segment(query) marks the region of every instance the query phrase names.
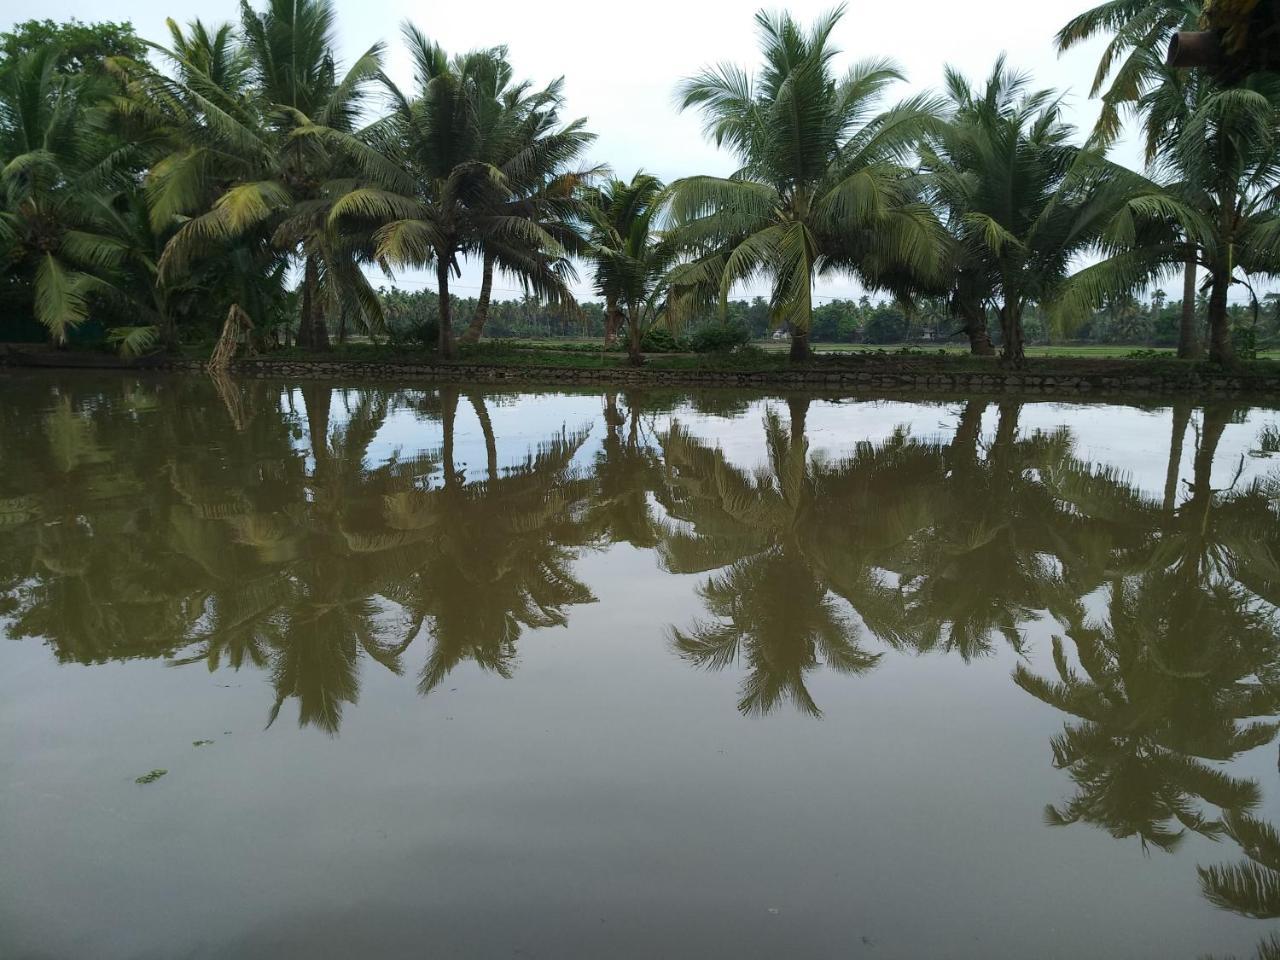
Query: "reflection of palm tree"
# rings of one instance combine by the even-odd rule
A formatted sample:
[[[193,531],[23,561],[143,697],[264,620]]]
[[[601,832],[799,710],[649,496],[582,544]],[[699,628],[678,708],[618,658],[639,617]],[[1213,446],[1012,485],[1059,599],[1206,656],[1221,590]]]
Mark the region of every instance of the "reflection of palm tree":
[[[808,399],[792,399],[789,432],[772,410],[765,415],[765,432],[770,466],[753,477],[731,465],[721,450],[702,445],[676,423],[661,439],[668,474],[661,499],[674,521],[659,548],[665,566],[674,573],[702,572],[727,565],[727,570],[709,578],[698,591],[717,620],[699,622],[689,631],[673,630],[673,644],[682,657],[698,665],[721,669],[743,655],[749,664],[738,708],[745,713],[767,713],[786,698],[815,717],[821,714],[805,684],[805,674],[823,663],[842,672],[862,673],[872,668],[880,657],[860,648],[855,624],[841,614],[807,549],[814,501],[814,482],[809,473],[804,427]]]
[[[640,420],[643,398],[638,392],[626,393],[626,416],[618,409],[616,392],[607,396],[604,414],[605,432],[602,445],[595,461],[595,485],[589,509],[588,524],[605,543],[628,543],[638,548],[654,548],[659,542],[659,529],[649,495],[657,487],[659,466],[655,453],[641,437]]]
[[[428,693],[457,665],[467,659],[507,677],[522,629],[566,624],[565,607],[595,599],[572,574],[573,547],[587,543],[588,535],[578,511],[590,482],[573,470],[572,460],[586,438],[585,432],[559,434],[499,476],[492,456],[487,480],[466,484],[454,461],[456,392],[445,388],[443,400],[442,486],[428,490],[406,485],[384,496],[385,523],[407,543],[421,545],[414,570],[391,586],[388,595],[410,611],[412,622],[430,621],[431,650],[420,679],[420,690]],[[477,396],[472,401],[483,409],[483,400]]]
[[[1000,635],[1016,650],[1022,650],[1021,624],[1036,618],[1039,610],[1066,610],[1074,598],[1055,558],[1068,546],[1072,521],[1064,515],[1045,476],[1069,457],[1070,437],[1064,433],[1019,438],[1017,427],[1020,404],[1001,401],[995,435],[983,458],[979,456],[980,423],[985,403],[971,400],[964,408],[953,440],[941,453],[939,466],[946,470],[945,480],[938,476],[932,499],[933,521],[920,527],[920,535],[903,546],[899,567],[914,626],[913,635],[920,649],[956,650],[965,660],[990,652],[992,635]]]
[[[1275,713],[1280,709],[1275,690],[1250,679],[1279,653],[1274,623],[1235,588],[1219,584],[1188,592],[1168,577],[1148,576],[1136,582],[1114,581],[1107,625],[1090,627],[1078,616],[1068,630],[1084,675],[1069,665],[1062,640],[1055,638],[1054,657],[1058,680],[1044,680],[1019,663],[1014,681],[1038,699],[1080,719],[1052,741],[1055,765],[1070,772],[1078,793],[1062,808],[1048,808],[1052,823],[1091,822],[1118,837],[1137,836],[1162,848],[1173,848],[1186,829],[1215,836],[1222,826],[1199,812],[1202,801],[1229,813],[1244,813],[1260,799],[1255,783],[1230,777],[1205,761],[1225,761],[1274,739],[1280,723],[1244,721]]]

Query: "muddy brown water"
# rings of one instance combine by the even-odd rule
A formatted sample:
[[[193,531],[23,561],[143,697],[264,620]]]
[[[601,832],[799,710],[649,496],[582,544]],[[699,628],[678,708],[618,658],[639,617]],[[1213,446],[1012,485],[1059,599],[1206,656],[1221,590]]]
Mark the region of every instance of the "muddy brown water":
[[[688,957],[1020,958],[1253,956],[1280,926],[1280,780],[1276,755],[1280,713],[1280,418],[1269,408],[1183,402],[1147,407],[998,400],[867,400],[707,391],[531,392],[228,380],[114,373],[0,372],[0,955],[7,958]]]

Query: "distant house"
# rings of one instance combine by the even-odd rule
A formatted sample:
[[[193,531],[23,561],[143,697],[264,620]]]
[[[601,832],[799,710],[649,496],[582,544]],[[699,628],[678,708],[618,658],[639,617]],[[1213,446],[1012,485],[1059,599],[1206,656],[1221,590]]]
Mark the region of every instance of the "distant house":
[[[786,340],[789,336],[788,332],[782,329],[778,329],[773,332],[771,339],[775,341],[779,341]]]

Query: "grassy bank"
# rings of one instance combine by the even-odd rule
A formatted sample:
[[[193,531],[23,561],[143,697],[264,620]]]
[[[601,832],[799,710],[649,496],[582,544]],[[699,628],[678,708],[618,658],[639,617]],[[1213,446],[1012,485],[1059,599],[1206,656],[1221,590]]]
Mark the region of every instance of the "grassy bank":
[[[916,372],[923,370],[954,373],[997,372],[1002,369],[997,357],[975,357],[963,350],[913,347],[882,348],[846,344],[837,350],[818,350],[810,361],[800,367],[792,363],[786,349],[765,349],[755,346],[729,354],[666,353],[645,355],[644,368],[656,371],[721,371],[737,373],[774,373],[791,370],[862,370]],[[625,355],[615,350],[604,350],[598,341],[534,341],[496,340],[459,346],[454,362],[458,365],[596,370],[623,369],[629,366]],[[1059,370],[1080,374],[1097,371],[1135,376],[1197,371],[1216,374],[1225,371],[1201,361],[1179,361],[1173,351],[1141,351],[1132,347],[1028,347],[1028,369],[1040,372]],[[292,348],[262,355],[262,359],[300,361],[346,361],[391,364],[439,364],[436,352],[419,346],[348,342],[321,354]],[[1231,373],[1271,376],[1280,374],[1280,356],[1238,362],[1229,369]],[[209,351],[203,346],[183,350],[188,359],[206,359]]]

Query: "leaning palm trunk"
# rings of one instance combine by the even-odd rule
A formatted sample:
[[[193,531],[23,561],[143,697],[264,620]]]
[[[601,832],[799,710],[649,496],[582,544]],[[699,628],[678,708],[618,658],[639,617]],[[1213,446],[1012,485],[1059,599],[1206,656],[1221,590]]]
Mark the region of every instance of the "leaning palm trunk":
[[[1184,284],[1177,356],[1182,359],[1194,359],[1199,358],[1201,351],[1196,329],[1196,295],[1197,261],[1195,247],[1190,247],[1184,270]]]
[[[476,308],[467,330],[463,334],[460,338],[460,342],[467,343],[473,343],[479,340],[486,322],[491,300],[492,287],[494,270],[494,259],[492,254],[485,252],[483,261],[482,283]]]
[[[250,317],[238,304],[232,304],[225,320],[221,334],[209,361],[208,366],[211,371],[226,371],[235,355],[243,333],[246,344],[250,344],[250,332],[254,326]]]

